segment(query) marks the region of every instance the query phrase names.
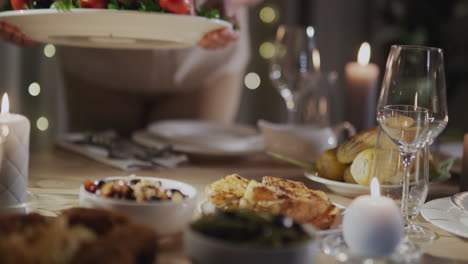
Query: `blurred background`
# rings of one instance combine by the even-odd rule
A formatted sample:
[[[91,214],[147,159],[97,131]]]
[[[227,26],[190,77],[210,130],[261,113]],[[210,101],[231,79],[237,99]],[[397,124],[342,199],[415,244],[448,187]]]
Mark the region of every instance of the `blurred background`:
[[[463,134],[468,132],[468,122],[465,117],[468,113],[468,36],[461,33],[466,31],[468,23],[468,1],[458,0],[439,1],[435,0],[356,0],[352,1],[332,0],[298,0],[292,1],[266,0],[250,9],[251,60],[246,73],[243,86],[243,98],[238,116],[238,122],[242,123],[255,124],[259,118],[275,122],[283,122],[286,118],[285,103],[269,79],[269,61],[275,53],[274,41],[277,28],[282,24],[306,24],[314,26],[323,71],[335,71],[338,75],[338,82],[332,95],[336,98],[334,107],[342,110],[333,117],[333,123],[343,119],[344,105],[354,103],[343,99],[345,84],[343,79],[344,67],[347,62],[355,61],[361,43],[365,41],[370,43],[372,52],[371,60],[380,67],[379,87],[385,68],[385,63],[391,44],[400,44],[433,46],[443,48],[445,52],[446,73],[449,115],[449,124],[443,135],[456,139],[461,139]],[[41,45],[31,48],[19,48],[0,40],[0,92],[9,92],[12,112],[24,113],[32,122],[31,140],[33,146],[47,145],[51,143],[55,134],[62,129],[60,120],[65,114],[57,110],[60,94],[61,79],[55,69],[57,63],[55,55],[56,49],[53,45]]]

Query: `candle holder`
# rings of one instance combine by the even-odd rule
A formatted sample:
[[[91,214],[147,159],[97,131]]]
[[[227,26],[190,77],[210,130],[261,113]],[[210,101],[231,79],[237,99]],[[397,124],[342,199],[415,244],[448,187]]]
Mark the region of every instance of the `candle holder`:
[[[327,236],[323,238],[320,245],[323,253],[336,259],[340,263],[381,263],[418,263],[422,256],[423,252],[420,247],[409,239],[403,239],[398,245],[392,254],[384,257],[376,257],[356,255],[350,249],[346,243],[341,233],[335,233]]]

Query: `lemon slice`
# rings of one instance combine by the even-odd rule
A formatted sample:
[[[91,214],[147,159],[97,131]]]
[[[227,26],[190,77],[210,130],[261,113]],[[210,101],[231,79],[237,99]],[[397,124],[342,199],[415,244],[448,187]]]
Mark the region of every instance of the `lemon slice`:
[[[351,174],[353,178],[358,184],[363,185],[369,185],[371,176],[373,162],[374,156],[374,148],[368,148],[358,154],[351,165]]]

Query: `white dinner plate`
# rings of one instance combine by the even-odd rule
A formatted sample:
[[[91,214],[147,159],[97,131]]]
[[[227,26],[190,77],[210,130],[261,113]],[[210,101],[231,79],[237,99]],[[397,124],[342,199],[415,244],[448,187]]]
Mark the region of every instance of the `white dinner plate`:
[[[336,181],[317,176],[317,174],[305,171],[304,176],[315,182],[323,184],[334,193],[342,195],[348,197],[356,197],[362,195],[369,194],[370,190],[369,186]]]
[[[316,173],[305,171],[304,174],[307,178],[315,182],[323,184],[334,193],[351,198],[353,198],[361,195],[365,195],[370,193],[370,187],[368,186],[331,180],[321,177]],[[445,181],[450,178],[450,174],[445,177],[436,179],[430,183],[439,183]],[[387,185],[386,188],[401,188],[401,185]]]
[[[427,221],[436,226],[453,234],[468,238],[468,212],[465,211],[453,205],[450,200],[450,197],[442,198],[430,201],[423,205],[421,210],[421,214]]]
[[[151,49],[184,48],[196,45],[205,33],[224,27],[232,27],[231,23],[225,21],[196,16],[126,10],[90,9],[73,9],[67,10],[45,9],[35,9],[33,10],[23,10],[0,12],[0,20],[17,26],[31,39],[41,42],[80,47],[124,49]]]
[[[173,120],[171,121],[161,121],[150,125],[147,130],[135,132],[131,138],[136,142],[140,144],[152,147],[159,147],[163,144],[171,144],[176,151],[182,152],[193,155],[215,157],[236,157],[248,155],[265,151],[263,137],[255,128],[237,124],[227,125],[204,121],[180,120]]]

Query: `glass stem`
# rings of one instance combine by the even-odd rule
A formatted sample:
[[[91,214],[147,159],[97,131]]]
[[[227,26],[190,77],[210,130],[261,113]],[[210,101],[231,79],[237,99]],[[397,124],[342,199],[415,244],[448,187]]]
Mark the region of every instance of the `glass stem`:
[[[402,198],[401,206],[401,210],[405,224],[406,225],[410,225],[408,208],[409,196],[410,174],[411,167],[412,167],[415,156],[416,153],[402,153],[403,163],[404,172],[403,179],[404,180]]]

